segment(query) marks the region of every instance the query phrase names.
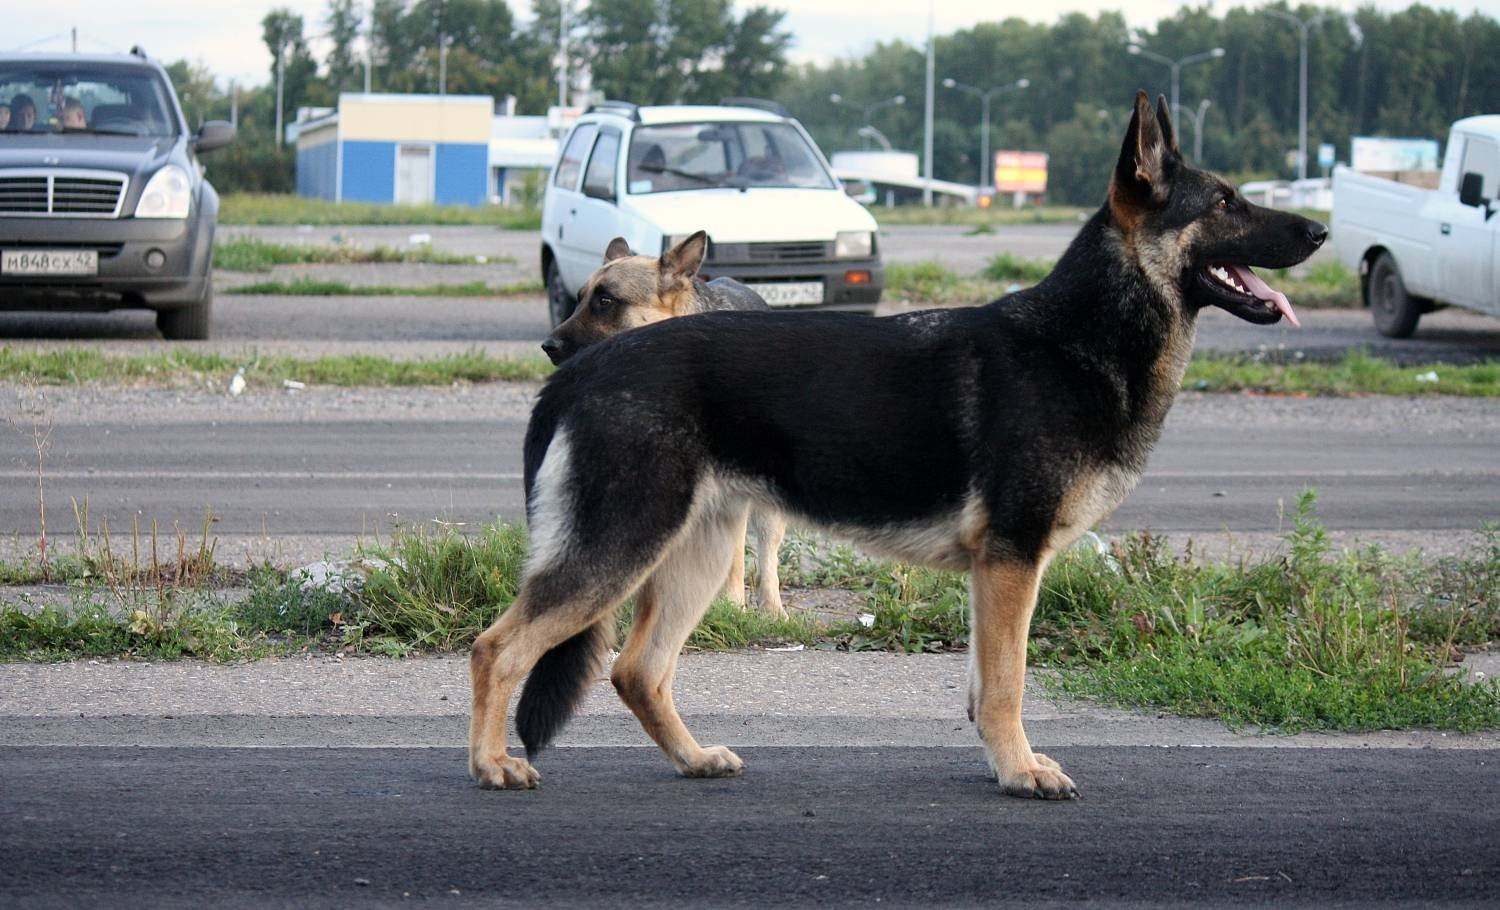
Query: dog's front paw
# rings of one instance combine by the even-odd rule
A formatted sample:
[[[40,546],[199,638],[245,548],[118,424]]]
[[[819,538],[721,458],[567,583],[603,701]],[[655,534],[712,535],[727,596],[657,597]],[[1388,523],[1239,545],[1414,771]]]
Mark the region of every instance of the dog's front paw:
[[[689,760],[682,763],[680,769],[683,776],[694,778],[717,778],[738,776],[743,773],[744,763],[735,753],[723,746],[711,746],[703,749]]]
[[[1003,776],[1000,781],[1003,792],[1007,795],[1025,798],[1056,800],[1076,799],[1079,795],[1075,784],[1061,769],[1057,762],[1040,753],[1033,753],[1031,765]]]
[[[470,774],[482,789],[535,789],[540,781],[540,775],[530,763],[523,759],[505,755],[494,759],[472,758],[470,764]]]

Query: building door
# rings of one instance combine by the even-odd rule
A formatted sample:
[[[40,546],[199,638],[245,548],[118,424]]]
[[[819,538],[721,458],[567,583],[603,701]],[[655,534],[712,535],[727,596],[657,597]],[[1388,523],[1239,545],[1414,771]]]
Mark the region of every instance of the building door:
[[[400,144],[397,151],[395,202],[406,204],[430,204],[433,200],[434,174],[433,149],[431,145]]]

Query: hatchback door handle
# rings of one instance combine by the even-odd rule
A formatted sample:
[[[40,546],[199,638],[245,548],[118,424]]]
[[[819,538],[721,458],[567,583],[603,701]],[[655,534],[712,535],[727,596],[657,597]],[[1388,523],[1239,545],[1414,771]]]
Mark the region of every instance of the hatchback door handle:
[[[1451,223],[1441,223],[1440,228],[1441,234],[1446,236],[1451,234]]]

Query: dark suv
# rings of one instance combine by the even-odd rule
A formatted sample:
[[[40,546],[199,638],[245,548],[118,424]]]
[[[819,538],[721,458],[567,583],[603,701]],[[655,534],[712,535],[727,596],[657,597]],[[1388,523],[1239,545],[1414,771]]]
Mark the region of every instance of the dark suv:
[[[219,196],[204,178],[196,156],[232,142],[234,127],[214,120],[190,134],[166,71],[137,49],[128,55],[0,55],[0,104],[10,112],[0,131],[0,309],[25,310],[148,308],[156,311],[157,326],[168,340],[208,338],[212,300],[211,262]]]

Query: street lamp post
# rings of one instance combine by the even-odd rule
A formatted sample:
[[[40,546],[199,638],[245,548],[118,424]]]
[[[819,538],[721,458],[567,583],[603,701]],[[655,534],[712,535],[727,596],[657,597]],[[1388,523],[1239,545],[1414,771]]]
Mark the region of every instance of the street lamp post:
[[[846,104],[858,108],[862,111],[862,118],[866,126],[871,126],[874,112],[886,107],[905,105],[906,98],[902,93],[887,99],[869,103],[858,102],[845,99],[840,93],[833,93],[829,95],[829,102],[837,105]],[[860,131],[861,136],[866,135]]]
[[[1174,111],[1179,115],[1186,114],[1191,116],[1195,129],[1193,161],[1196,165],[1202,166],[1203,123],[1206,112],[1212,103],[1209,99],[1202,99],[1196,110],[1179,105]]]
[[[1267,8],[1263,12],[1291,23],[1298,28],[1300,49],[1299,70],[1299,149],[1297,165],[1298,180],[1306,179],[1307,147],[1308,68],[1308,46],[1310,29],[1333,14],[1327,12],[1319,13],[1305,20],[1287,12]]]
[[[1183,57],[1175,60],[1146,49],[1138,43],[1129,43],[1126,48],[1130,54],[1143,56],[1168,66],[1171,71],[1171,109],[1175,110],[1178,106],[1179,98],[1180,74],[1183,67],[1190,64],[1223,57],[1226,53],[1224,48],[1216,47],[1208,51]]]
[[[992,88],[985,91],[950,78],[943,79],[943,85],[948,88],[955,89],[980,98],[982,111],[981,146],[979,186],[985,188],[991,188],[990,171],[990,145],[991,103],[993,98],[1008,91],[1026,89],[1030,84],[1030,79],[1022,77],[1014,82]]]

